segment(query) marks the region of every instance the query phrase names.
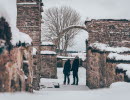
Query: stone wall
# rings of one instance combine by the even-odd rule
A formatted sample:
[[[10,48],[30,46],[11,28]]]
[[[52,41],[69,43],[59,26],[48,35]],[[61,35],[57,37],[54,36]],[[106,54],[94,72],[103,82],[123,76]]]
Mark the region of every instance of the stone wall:
[[[95,49],[89,48],[89,45],[96,42],[100,43],[107,44],[111,47],[115,46],[116,47],[130,47],[130,21],[125,19],[116,20],[112,19],[101,19],[97,20],[93,19],[91,21],[87,21],[85,22],[86,28],[89,34],[89,38],[87,42],[86,40],[87,59],[86,78],[87,76],[86,85],[93,89],[95,88],[99,88],[108,87],[114,82],[120,81],[124,81],[124,73],[116,74],[116,65],[122,63],[126,63],[128,62],[114,61],[109,61],[108,62],[107,57],[109,53],[110,52],[101,52]]]
[[[25,44],[22,46],[21,42],[15,46],[14,47],[11,43],[12,34],[11,29],[8,23],[4,18],[0,18],[0,51],[0,92],[9,92],[26,91],[33,92],[32,84],[33,80],[33,76],[32,61],[32,47]]]
[[[57,61],[56,54],[55,51],[56,53],[56,49],[55,45],[41,45],[41,77],[44,78],[57,78]],[[46,53],[42,53],[42,50],[44,52],[45,50]],[[49,52],[51,53],[48,53]]]
[[[42,59],[41,66],[42,64],[41,71],[41,77],[44,78],[57,78],[57,72],[56,59],[56,55],[41,55],[41,61]]]
[[[116,73],[116,65],[122,62],[117,62],[109,61],[108,63],[107,58],[107,57],[109,53],[105,52],[101,52],[103,53],[95,51],[94,51],[90,49],[88,51],[87,61],[86,76],[87,80],[86,78],[86,85],[90,88],[92,89],[99,88],[109,87],[113,82],[122,81],[124,81],[124,75],[123,73],[117,74]]]
[[[103,19],[97,20],[94,19],[90,21],[86,21],[85,23],[87,30],[89,34],[89,43],[95,43],[93,42],[97,41],[101,43],[105,43],[110,45],[111,46],[123,46],[130,47],[129,41],[130,39],[130,21],[128,20],[123,19],[121,20],[105,19]]]
[[[17,0],[17,26],[21,32],[27,33],[32,39],[33,40],[32,45],[33,43],[33,47],[37,48],[37,52],[38,52],[36,56],[34,57],[34,61],[35,61],[33,66],[36,68],[32,68],[37,70],[34,70],[34,80],[37,80],[33,82],[34,86],[34,89],[38,90],[39,88],[40,76],[41,62],[39,58],[40,58],[40,52],[41,36],[41,30],[42,16],[41,14],[43,11],[42,5],[43,6],[42,0]]]
[[[0,92],[10,92],[23,91],[27,91],[32,92],[32,88],[33,74],[32,65],[31,48],[29,47],[17,47],[13,48],[10,52],[8,50],[4,50],[0,56]]]
[[[50,45],[46,46],[41,46],[41,51],[47,50],[50,51],[56,51],[56,46],[54,45],[48,46]]]
[[[31,47],[24,47],[20,46],[18,47],[14,47],[11,43],[11,39],[12,35],[10,26],[9,25],[4,18],[0,18],[0,33],[1,31],[0,38],[0,92],[10,92],[23,91],[27,91],[32,92],[32,87],[33,75],[32,64]]]

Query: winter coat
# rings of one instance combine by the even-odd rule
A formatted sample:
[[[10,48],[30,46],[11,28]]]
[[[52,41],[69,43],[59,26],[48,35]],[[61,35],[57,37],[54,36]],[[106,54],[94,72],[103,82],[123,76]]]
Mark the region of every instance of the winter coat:
[[[67,75],[71,75],[70,74],[71,67],[70,60],[67,60],[64,65],[63,74]]]
[[[78,72],[79,66],[79,59],[74,59],[72,66],[71,72],[72,71],[76,73]]]

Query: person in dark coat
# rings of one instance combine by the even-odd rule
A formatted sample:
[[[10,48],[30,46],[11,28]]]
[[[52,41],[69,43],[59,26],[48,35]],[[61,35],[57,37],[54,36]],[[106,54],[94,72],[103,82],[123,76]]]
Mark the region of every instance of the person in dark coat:
[[[66,79],[68,79],[68,84],[70,84],[70,80],[69,75],[70,77],[70,72],[71,68],[70,59],[69,59],[65,62],[63,71],[64,77],[64,86],[66,83]]]
[[[76,56],[73,62],[71,71],[73,71],[73,83],[70,85],[78,85],[78,81],[79,81],[78,75],[79,63],[79,58],[80,57]]]

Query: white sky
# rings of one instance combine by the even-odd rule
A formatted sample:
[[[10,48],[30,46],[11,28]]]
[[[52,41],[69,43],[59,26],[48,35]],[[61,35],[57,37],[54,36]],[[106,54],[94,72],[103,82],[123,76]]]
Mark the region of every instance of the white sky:
[[[76,9],[78,13],[79,12],[82,18],[83,23],[87,17],[92,18],[102,18],[100,19],[107,18],[114,18],[121,19],[119,18],[126,19],[124,18],[129,19],[130,19],[130,0],[43,0],[44,6],[44,10],[51,7],[65,5],[70,6],[75,9]],[[72,48],[70,49],[77,50],[85,50],[85,40],[87,37],[87,32],[83,31],[76,37],[75,41],[76,45]],[[2,6],[8,6],[8,9],[6,9],[11,11],[9,12],[13,15],[16,11],[15,8],[16,6],[14,5],[16,1],[17,0],[0,0],[0,10],[2,10]]]
[[[57,6],[66,5],[70,6],[77,10],[81,15],[83,18],[84,20],[86,17],[95,18],[128,18],[129,20],[130,16],[129,10],[130,6],[130,0],[43,0],[44,5],[45,5],[44,7],[45,9],[49,7]]]
[[[45,9],[56,6],[60,6],[65,5],[70,6],[75,9],[79,12],[82,18],[83,23],[88,16],[91,19],[95,19],[93,18],[99,19],[97,18],[102,19],[107,18],[111,19],[110,18],[114,19],[112,18],[119,19],[130,19],[130,0],[43,0],[44,5],[44,9]],[[87,37],[87,32],[84,31],[82,32],[76,37],[75,41],[76,45],[73,47],[69,49],[73,50],[85,50],[85,40]]]
[[[4,14],[2,16],[6,17],[7,19],[5,20],[8,20],[9,23],[12,24],[16,25],[16,17],[17,13],[16,4],[16,0],[0,0],[0,10],[1,14]],[[7,17],[8,17],[9,18],[7,18]],[[15,20],[12,20],[13,19]]]

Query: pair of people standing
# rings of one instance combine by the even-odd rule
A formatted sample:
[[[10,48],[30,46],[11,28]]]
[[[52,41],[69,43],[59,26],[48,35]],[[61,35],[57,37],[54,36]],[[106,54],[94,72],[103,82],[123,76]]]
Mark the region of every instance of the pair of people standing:
[[[69,59],[65,62],[63,71],[64,77],[64,84],[66,84],[66,80],[68,80],[68,84],[70,84],[70,80],[69,75],[70,77],[70,71],[74,72],[73,73],[73,83],[70,85],[78,85],[79,77],[78,79],[78,74],[79,62],[79,58],[77,57],[76,56],[73,62],[72,67],[71,69],[71,66],[70,59]]]

